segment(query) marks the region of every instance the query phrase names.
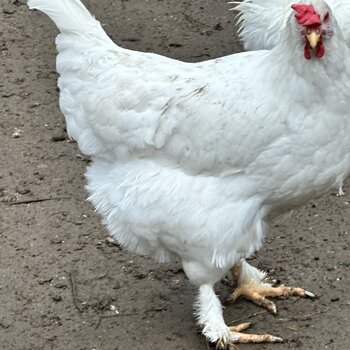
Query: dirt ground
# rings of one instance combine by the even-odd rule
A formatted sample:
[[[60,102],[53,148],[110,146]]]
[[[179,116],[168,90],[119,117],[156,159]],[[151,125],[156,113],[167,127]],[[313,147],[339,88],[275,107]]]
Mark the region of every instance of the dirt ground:
[[[58,95],[56,84],[54,39],[57,31],[48,18],[40,13],[28,11],[24,0],[0,0],[0,75],[1,132],[0,210],[0,348],[6,350],[93,350],[140,349],[144,350],[207,349],[206,340],[197,332],[191,308],[197,291],[187,282],[179,263],[157,264],[150,259],[130,254],[108,240],[99,218],[86,200],[84,173],[87,160],[80,156],[76,144],[69,142],[65,133],[64,120],[58,108]],[[350,238],[350,188],[345,186],[346,195],[338,198],[333,192],[293,213],[283,221],[272,225],[265,246],[251,262],[285,283],[305,287],[318,295],[317,300],[291,298],[277,301],[278,315],[273,316],[243,299],[224,310],[226,321],[249,320],[254,323],[253,332],[269,332],[288,340],[282,345],[240,345],[241,350],[329,349],[350,350],[350,268],[349,242]],[[190,1],[156,0],[85,0],[88,6],[116,42],[125,47],[145,51],[151,51],[187,61],[207,60],[241,50],[234,28],[234,17],[225,1],[194,0]],[[217,290],[223,301],[232,289],[232,282],[229,278],[218,285]]]

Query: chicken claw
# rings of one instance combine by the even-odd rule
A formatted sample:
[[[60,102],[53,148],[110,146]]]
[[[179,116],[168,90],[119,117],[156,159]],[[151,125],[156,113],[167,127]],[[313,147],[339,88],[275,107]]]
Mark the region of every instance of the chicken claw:
[[[243,260],[232,268],[231,271],[234,277],[236,277],[238,281],[238,285],[234,292],[231,294],[227,300],[228,303],[232,303],[242,296],[258,305],[263,307],[273,314],[277,314],[277,309],[275,304],[266,297],[294,296],[315,298],[314,294],[301,288],[287,287],[283,285],[274,288],[270,283],[265,282],[266,273],[265,274],[251,266]]]

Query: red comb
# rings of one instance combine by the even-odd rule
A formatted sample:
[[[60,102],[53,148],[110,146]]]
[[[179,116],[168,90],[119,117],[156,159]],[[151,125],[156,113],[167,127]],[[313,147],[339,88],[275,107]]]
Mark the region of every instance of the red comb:
[[[307,5],[295,4],[291,6],[293,10],[294,10],[298,13],[295,16],[299,24],[306,26],[321,25],[321,21],[320,16],[316,11],[312,5]]]

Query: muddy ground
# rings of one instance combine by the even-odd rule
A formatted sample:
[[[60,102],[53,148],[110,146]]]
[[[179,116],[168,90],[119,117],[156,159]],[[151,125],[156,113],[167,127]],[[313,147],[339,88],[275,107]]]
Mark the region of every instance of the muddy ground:
[[[65,133],[64,120],[58,108],[56,83],[54,38],[57,32],[50,20],[40,13],[27,11],[24,0],[1,0],[0,7],[0,94],[1,100],[0,137],[0,221],[0,348],[6,350],[93,350],[140,349],[144,350],[207,349],[206,341],[196,330],[192,314],[192,303],[197,291],[187,282],[179,263],[159,265],[150,259],[133,255],[106,240],[106,232],[100,223],[100,219],[85,200],[84,175],[86,160],[80,156],[76,144],[69,142]],[[285,221],[273,224],[265,246],[251,262],[285,283],[305,287],[318,295],[317,300],[291,298],[277,301],[279,312],[276,317],[243,300],[225,308],[225,319],[229,322],[236,320],[253,320],[255,332],[268,332],[285,338],[288,342],[277,345],[241,345],[240,349],[308,349],[350,349],[350,298],[348,289],[350,282],[349,234],[350,230],[350,189],[345,186],[347,193],[343,198],[331,193],[295,212]],[[234,17],[225,1],[196,0],[177,2],[169,0],[90,0],[85,2],[115,41],[128,48],[159,53],[170,57],[191,61],[210,59],[241,50],[234,28]],[[219,284],[217,290],[224,300],[232,288],[230,279]]]

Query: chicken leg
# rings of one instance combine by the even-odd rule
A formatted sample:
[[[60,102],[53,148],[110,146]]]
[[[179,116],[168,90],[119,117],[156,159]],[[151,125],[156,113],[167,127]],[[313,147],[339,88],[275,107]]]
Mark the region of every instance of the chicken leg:
[[[293,296],[306,297],[315,298],[314,294],[301,288],[288,287],[284,286],[273,287],[272,284],[266,281],[266,273],[263,272],[248,264],[245,260],[242,260],[231,268],[232,275],[237,279],[238,286],[230,296],[227,301],[228,303],[232,303],[242,296],[250,300],[256,304],[265,308],[271,313],[276,314],[277,310],[276,305],[266,297]]]

